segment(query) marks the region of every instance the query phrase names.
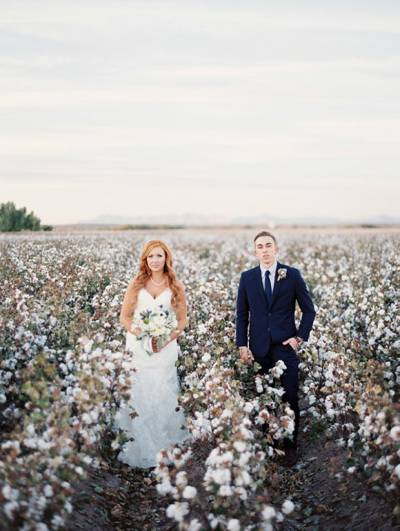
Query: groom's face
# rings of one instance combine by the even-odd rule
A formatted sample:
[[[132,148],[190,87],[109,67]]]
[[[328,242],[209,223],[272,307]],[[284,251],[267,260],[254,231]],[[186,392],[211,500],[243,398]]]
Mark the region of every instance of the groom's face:
[[[261,236],[254,242],[255,246],[255,255],[261,265],[265,266],[266,268],[271,266],[275,261],[277,257],[278,252],[278,248],[273,239],[269,236]]]

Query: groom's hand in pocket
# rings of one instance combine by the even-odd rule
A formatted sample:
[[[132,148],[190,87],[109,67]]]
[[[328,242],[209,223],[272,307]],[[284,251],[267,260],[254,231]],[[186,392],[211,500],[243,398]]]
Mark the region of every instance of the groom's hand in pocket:
[[[299,344],[296,338],[294,337],[292,337],[282,342],[284,343],[281,344],[285,345],[289,345],[291,346],[293,350],[297,352],[299,345]]]

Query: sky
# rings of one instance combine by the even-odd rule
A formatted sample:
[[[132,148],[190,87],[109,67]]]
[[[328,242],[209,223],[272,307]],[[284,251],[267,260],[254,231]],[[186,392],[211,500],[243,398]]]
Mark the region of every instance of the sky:
[[[398,216],[400,191],[400,3],[396,1],[231,1],[38,0],[1,0],[0,11],[0,202],[12,201],[33,211],[47,224],[71,223],[94,219],[105,214],[124,217],[162,217],[198,215],[223,218],[260,216],[352,219],[379,216]]]

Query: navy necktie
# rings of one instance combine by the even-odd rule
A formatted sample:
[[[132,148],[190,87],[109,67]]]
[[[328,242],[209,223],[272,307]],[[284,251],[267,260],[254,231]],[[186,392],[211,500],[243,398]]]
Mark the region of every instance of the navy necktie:
[[[271,304],[272,294],[270,279],[270,271],[268,270],[266,270],[265,275],[265,284],[264,289],[267,300],[269,305]]]

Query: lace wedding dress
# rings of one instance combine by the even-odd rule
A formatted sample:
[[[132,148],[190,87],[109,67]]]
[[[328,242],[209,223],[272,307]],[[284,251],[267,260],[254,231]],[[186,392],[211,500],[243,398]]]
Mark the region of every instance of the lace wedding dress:
[[[141,341],[137,340],[136,336],[128,332],[126,339],[126,345],[132,356],[136,370],[132,376],[131,396],[129,402],[139,416],[131,419],[129,415],[131,411],[128,404],[120,407],[115,416],[115,425],[126,431],[128,437],[134,437],[134,441],[127,442],[118,456],[118,460],[135,467],[145,468],[155,466],[157,453],[172,444],[178,443],[189,437],[189,432],[182,427],[185,421],[182,409],[176,410],[178,406],[177,399],[179,391],[179,384],[175,365],[178,355],[178,345],[176,340],[171,342],[159,352],[149,355],[142,347]],[[161,305],[171,311],[171,291],[168,287],[155,299],[145,288],[141,288],[139,292],[134,317],[138,317],[141,311],[156,308]]]

